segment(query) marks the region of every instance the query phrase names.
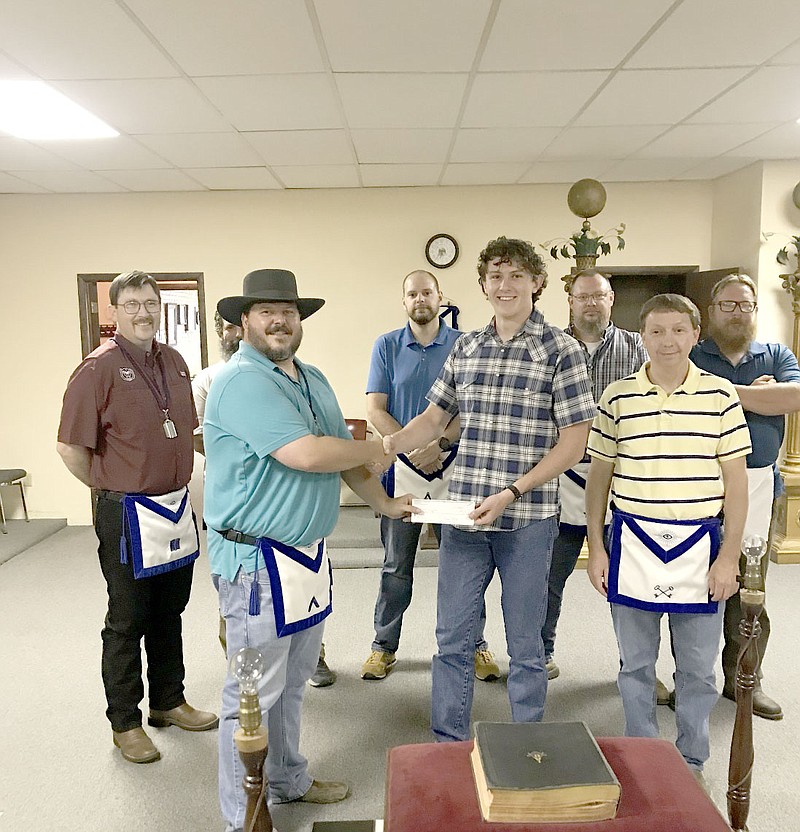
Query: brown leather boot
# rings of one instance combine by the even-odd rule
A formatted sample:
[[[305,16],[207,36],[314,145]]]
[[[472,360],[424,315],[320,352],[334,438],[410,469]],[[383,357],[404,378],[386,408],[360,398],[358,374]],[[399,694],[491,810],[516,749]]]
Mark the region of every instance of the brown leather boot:
[[[217,728],[219,721],[218,716],[210,712],[198,711],[186,702],[170,710],[162,711],[150,709],[148,724],[154,727],[167,727],[172,724],[186,731],[204,731]]]
[[[120,749],[123,757],[130,762],[141,764],[157,761],[162,756],[142,727],[138,727],[124,732],[112,731],[114,745]]]

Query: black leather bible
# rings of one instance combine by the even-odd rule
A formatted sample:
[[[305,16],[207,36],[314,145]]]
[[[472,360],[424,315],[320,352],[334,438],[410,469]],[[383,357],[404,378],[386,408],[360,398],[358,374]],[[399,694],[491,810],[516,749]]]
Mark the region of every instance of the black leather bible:
[[[476,722],[475,727],[475,741],[471,758],[481,810],[485,820],[498,822],[581,821],[610,819],[615,816],[620,794],[619,782],[584,722],[500,723]]]

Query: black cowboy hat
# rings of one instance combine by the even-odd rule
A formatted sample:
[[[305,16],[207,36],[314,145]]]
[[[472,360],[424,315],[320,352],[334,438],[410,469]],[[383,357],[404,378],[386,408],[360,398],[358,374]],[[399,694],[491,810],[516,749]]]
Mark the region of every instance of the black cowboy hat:
[[[222,318],[230,323],[241,326],[241,317],[246,307],[258,302],[267,302],[272,301],[296,303],[301,319],[305,319],[321,308],[326,300],[319,298],[298,298],[296,279],[291,271],[280,269],[260,269],[248,273],[243,280],[243,295],[223,298],[217,303],[217,310]]]

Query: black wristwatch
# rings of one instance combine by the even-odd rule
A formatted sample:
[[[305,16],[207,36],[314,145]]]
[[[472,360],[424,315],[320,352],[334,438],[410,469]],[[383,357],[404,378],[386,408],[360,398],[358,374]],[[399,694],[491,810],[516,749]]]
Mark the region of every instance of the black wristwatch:
[[[439,438],[438,443],[439,446],[442,451],[449,451],[453,446],[453,444],[447,437],[443,436]]]
[[[522,496],[522,494],[514,484],[511,484],[505,487],[507,490],[511,491],[514,497],[514,501],[519,500]]]

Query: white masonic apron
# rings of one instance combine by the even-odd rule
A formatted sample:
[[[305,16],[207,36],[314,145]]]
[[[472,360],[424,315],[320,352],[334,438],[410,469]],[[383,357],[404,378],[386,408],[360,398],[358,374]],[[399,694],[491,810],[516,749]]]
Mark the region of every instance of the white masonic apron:
[[[396,462],[389,468],[383,478],[384,488],[390,497],[410,494],[419,499],[448,500],[448,488],[457,452],[457,448],[451,448],[444,459],[442,468],[428,475],[414,466],[405,454],[398,454]]]
[[[744,529],[744,535],[755,534],[767,541],[769,536],[773,501],[774,497],[774,478],[772,465],[766,467],[747,469],[749,506]]]
[[[307,629],[321,622],[332,612],[332,572],[325,539],[304,547],[293,547],[265,537],[257,539],[259,550],[264,559],[269,578],[277,635],[281,637]],[[251,589],[249,614],[260,615],[260,606],[257,568]]]
[[[613,508],[608,552],[610,560],[607,601],[648,611],[678,613],[716,613],[718,603],[710,600],[707,578],[709,568],[716,558],[720,545],[720,519],[714,518],[687,521],[655,520],[623,512]]]
[[[120,545],[120,561],[124,564],[131,558],[135,579],[146,578],[186,566],[194,561],[199,555],[199,542],[196,524],[189,498],[188,487],[163,495],[126,494],[122,500],[123,514],[123,527]]]
[[[559,475],[558,481],[560,510],[559,517],[559,524],[585,529],[587,525],[585,508],[586,496],[586,485],[590,462],[581,462]],[[608,525],[611,521],[611,510],[607,508],[604,525]]]

